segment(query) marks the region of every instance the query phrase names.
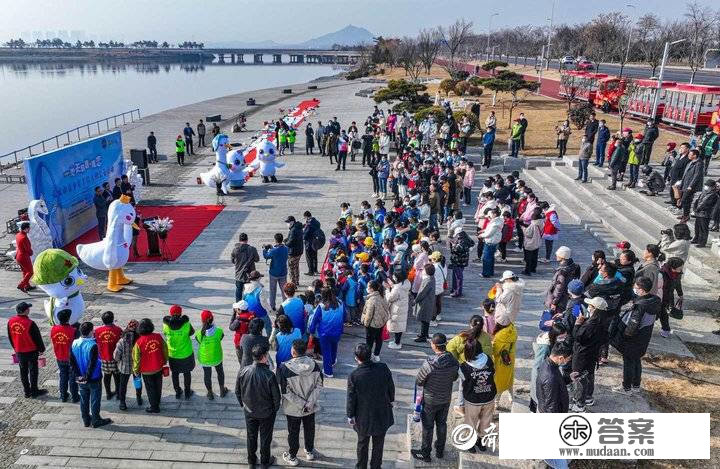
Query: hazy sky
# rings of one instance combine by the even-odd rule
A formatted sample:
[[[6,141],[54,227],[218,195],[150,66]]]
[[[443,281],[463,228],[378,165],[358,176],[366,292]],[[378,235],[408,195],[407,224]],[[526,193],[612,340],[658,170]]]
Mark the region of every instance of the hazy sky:
[[[421,28],[450,23],[462,16],[474,22],[476,31],[487,31],[489,12],[501,13],[493,19],[493,28],[529,24],[544,24],[550,15],[552,0],[514,0],[507,2],[481,0],[233,0],[0,0],[0,40],[16,37],[25,32],[53,30],[82,30],[103,40],[126,40],[149,39],[174,41],[189,40],[208,42],[223,40],[255,41],[271,39],[277,42],[300,42],[338,29],[348,24],[365,27],[373,33],[389,36],[411,35]],[[555,23],[583,21],[603,11],[622,9],[632,14],[633,10],[624,5],[635,2],[638,15],[652,10],[666,18],[680,17],[686,8],[684,0],[605,0],[598,2],[583,0],[556,0]]]

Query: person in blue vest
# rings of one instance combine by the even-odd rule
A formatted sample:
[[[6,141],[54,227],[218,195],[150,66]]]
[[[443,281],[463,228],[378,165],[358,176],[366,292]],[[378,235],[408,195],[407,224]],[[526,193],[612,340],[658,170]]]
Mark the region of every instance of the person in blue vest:
[[[112,423],[112,419],[100,417],[100,409],[102,394],[102,388],[101,383],[102,379],[101,364],[99,357],[98,348],[93,332],[94,327],[91,322],[83,322],[79,328],[81,337],[74,340],[71,347],[70,362],[75,374],[79,388],[81,416],[85,427],[97,428]]]
[[[323,373],[325,377],[333,378],[333,367],[336,361],[338,344],[343,332],[344,306],[336,297],[333,289],[328,287],[324,287],[321,292],[321,300],[311,317],[308,329],[318,340],[321,347],[323,362]]]
[[[278,316],[283,315],[287,316],[290,320],[293,327],[299,329],[302,336],[303,340],[307,340],[307,321],[306,319],[304,303],[300,297],[295,297],[296,289],[296,285],[291,282],[285,283],[284,292],[287,299],[281,304],[277,311]]]
[[[294,327],[290,319],[285,315],[278,315],[275,321],[270,340],[270,345],[272,349],[276,350],[276,354],[275,361],[278,366],[282,363],[292,358],[291,350],[293,342],[302,338],[302,334],[298,328]]]
[[[243,300],[247,302],[248,306],[248,311],[252,312],[256,317],[262,319],[264,323],[264,329],[268,337],[271,335],[272,323],[268,313],[268,307],[266,303],[266,299],[263,294],[264,287],[259,280],[264,276],[254,269],[248,276],[248,283],[244,284],[243,296]]]

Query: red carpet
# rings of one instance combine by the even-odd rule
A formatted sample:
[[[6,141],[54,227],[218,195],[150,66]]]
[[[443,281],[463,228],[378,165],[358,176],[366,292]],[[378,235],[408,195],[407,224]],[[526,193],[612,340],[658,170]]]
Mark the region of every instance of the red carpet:
[[[167,238],[168,260],[174,261],[180,256],[224,208],[223,206],[209,205],[194,205],[140,206],[136,207],[140,218],[159,217],[163,218],[168,217],[174,221],[174,225]],[[158,257],[147,257],[147,233],[142,228],[138,240],[138,251],[142,256],[136,259],[131,252],[129,262],[157,262],[162,260]],[[93,243],[99,241],[98,230],[94,228],[63,248],[76,257],[76,245]]]

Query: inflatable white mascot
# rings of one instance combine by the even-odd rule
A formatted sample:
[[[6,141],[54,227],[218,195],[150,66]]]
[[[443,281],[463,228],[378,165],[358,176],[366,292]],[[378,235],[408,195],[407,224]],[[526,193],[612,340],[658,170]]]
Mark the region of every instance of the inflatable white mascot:
[[[105,238],[98,242],[86,245],[78,244],[77,249],[78,256],[85,263],[94,269],[103,270],[108,270],[108,277],[107,290],[117,292],[123,289],[123,285],[129,284],[133,281],[124,275],[123,266],[127,263],[129,256],[129,251],[132,240],[132,227],[139,229],[135,223],[136,213],[135,208],[131,205],[129,196],[124,195],[111,203],[108,210],[108,226]]]
[[[224,134],[219,134],[212,140],[212,147],[215,152],[216,156],[215,164],[211,170],[200,174],[201,181],[210,188],[216,188],[219,183],[224,194],[229,194],[230,178],[230,171],[227,162],[227,154],[230,148],[229,143],[229,138]]]
[[[50,248],[39,253],[33,264],[34,274],[32,280],[41,289],[51,297],[44,301],[44,308],[51,325],[58,324],[57,313],[62,310],[71,309],[70,324],[77,323],[82,317],[85,310],[85,304],[80,290],[88,277],[78,268],[78,259],[61,249]]]
[[[258,169],[264,183],[271,182],[277,182],[275,174],[277,168],[283,167],[285,164],[276,161],[277,153],[275,145],[267,140],[263,140],[256,145],[256,157],[243,171],[248,172]]]

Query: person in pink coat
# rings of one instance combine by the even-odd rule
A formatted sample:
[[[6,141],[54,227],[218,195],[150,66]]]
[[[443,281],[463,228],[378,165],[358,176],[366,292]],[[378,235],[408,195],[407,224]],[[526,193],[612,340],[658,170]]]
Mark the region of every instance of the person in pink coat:
[[[414,244],[412,247],[412,255],[414,259],[413,266],[415,272],[415,276],[412,283],[412,293],[417,294],[420,289],[425,265],[430,263],[429,255],[432,253],[429,244],[425,240],[419,244]]]

